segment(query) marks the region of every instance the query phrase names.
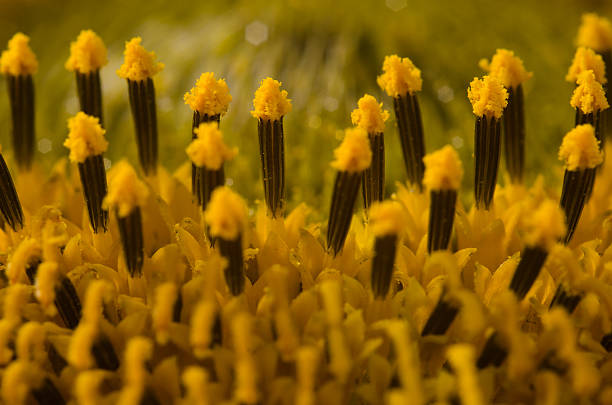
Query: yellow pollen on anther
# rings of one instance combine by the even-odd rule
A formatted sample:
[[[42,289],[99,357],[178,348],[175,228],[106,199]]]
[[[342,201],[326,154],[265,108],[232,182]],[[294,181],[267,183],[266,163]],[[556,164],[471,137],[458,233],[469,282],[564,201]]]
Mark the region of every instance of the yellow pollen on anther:
[[[253,101],[254,109],[251,113],[253,117],[264,120],[273,121],[279,120],[289,112],[292,110],[292,105],[286,90],[280,90],[281,82],[280,82],[269,77],[261,81],[260,87],[256,90],[254,99]]]
[[[152,77],[164,68],[164,64],[155,61],[156,57],[155,53],[146,51],[140,44],[142,40],[140,37],[135,37],[126,43],[124,54],[125,58],[123,64],[117,72],[119,77],[133,81],[142,81]]]
[[[577,86],[571,98],[570,103],[572,107],[580,109],[584,114],[588,114],[607,109],[609,106],[602,84],[596,80],[595,74],[590,70],[580,73],[577,79]]]
[[[225,161],[231,160],[237,153],[237,148],[230,148],[224,143],[223,136],[216,123],[202,123],[193,131],[198,137],[185,149],[192,162],[199,167],[205,167],[210,170],[219,170]]]
[[[497,78],[506,88],[515,88],[532,77],[533,73],[527,72],[523,65],[523,61],[518,57],[514,55],[514,52],[506,49],[497,49],[496,53],[492,58],[490,63],[486,59],[480,60],[480,67],[489,72],[490,76]]]
[[[429,190],[456,190],[460,187],[463,176],[463,168],[462,163],[455,149],[451,145],[447,145],[442,148],[425,156],[423,159],[425,165],[425,169],[423,183]]]
[[[352,173],[360,172],[370,167],[372,158],[372,153],[369,140],[365,131],[360,128],[350,128],[345,130],[345,135],[343,141],[334,151],[335,160],[330,165],[337,170]]]
[[[421,71],[417,68],[409,58],[401,58],[396,55],[385,56],[383,64],[383,74],[377,77],[378,86],[382,89],[391,97],[397,98],[409,94],[411,95],[416,92],[421,91],[422,87]]]
[[[26,75],[31,75],[36,73],[38,68],[38,62],[36,57],[29,46],[30,38],[22,33],[17,33],[8,41],[8,49],[2,52],[0,59],[0,71],[4,74],[8,74],[13,76]]]
[[[70,71],[76,71],[82,74],[86,74],[97,70],[104,66],[108,63],[107,55],[107,51],[103,41],[96,33],[91,30],[82,30],[75,41],[70,44],[70,56],[65,64],[65,68]]]
[[[591,48],[597,52],[603,52],[612,49],[612,23],[606,17],[601,17],[594,13],[587,13],[582,15],[582,23],[579,28],[576,42],[578,46],[582,46]]]
[[[579,125],[567,133],[562,142],[559,152],[559,159],[565,162],[567,169],[572,171],[581,169],[594,168],[603,163],[603,153],[600,149],[599,144],[600,144],[595,135],[595,130],[593,126],[588,123],[583,125]]]
[[[550,250],[555,243],[563,236],[565,235],[566,229],[564,213],[556,202],[547,199],[539,205],[537,209],[526,216],[525,221],[526,234],[524,235],[524,239],[527,245],[533,247],[538,247]]]
[[[124,160],[113,166],[113,170],[109,174],[109,185],[108,192],[103,205],[107,208],[113,207],[117,208],[119,217],[126,217],[136,208],[144,205],[149,194],[149,190],[143,182],[139,180],[132,166]]]
[[[389,117],[389,113],[387,110],[383,110],[382,103],[378,103],[374,97],[366,93],[358,102],[358,108],[352,111],[351,118],[353,124],[363,129],[370,134],[378,134],[384,132],[385,122]]]
[[[234,240],[240,236],[246,227],[247,221],[247,207],[245,201],[236,193],[232,191],[229,187],[224,186],[216,188],[213,192],[209,203],[205,212],[205,221],[210,227],[211,236],[216,237],[220,237],[226,240]]]
[[[508,94],[501,81],[494,77],[487,75],[481,79],[476,78],[471,82],[468,91],[468,96],[473,108],[473,113],[477,116],[486,116],[489,118],[493,117],[497,119],[500,119],[507,104]]]
[[[589,70],[593,71],[595,78],[599,83],[603,84],[607,83],[605,68],[605,64],[601,55],[595,53],[592,49],[584,47],[579,47],[576,51],[571,65],[565,78],[568,82],[576,82],[581,73]]]
[[[170,336],[169,329],[173,320],[174,307],[177,297],[177,288],[175,284],[171,282],[167,282],[157,287],[155,295],[155,304],[152,311],[152,319],[153,329],[156,333],[156,339],[159,344],[163,345],[167,343]]]
[[[201,74],[200,78],[196,81],[196,85],[189,92],[185,93],[184,98],[185,104],[189,105],[192,110],[210,116],[223,115],[228,111],[229,104],[232,100],[226,81],[223,79],[215,79],[214,73],[210,72],[206,72]]]
[[[64,146],[71,150],[69,157],[72,162],[79,163],[83,163],[88,157],[100,155],[108,149],[108,143],[104,136],[106,131],[100,126],[99,118],[85,114],[84,112],[78,112],[75,116],[68,119],[68,127],[69,131],[68,138],[64,141]]]
[[[388,235],[399,235],[406,229],[407,223],[407,213],[400,203],[387,200],[389,201],[378,202],[374,202],[369,209],[368,218],[369,218],[368,225],[373,234],[378,237]]]

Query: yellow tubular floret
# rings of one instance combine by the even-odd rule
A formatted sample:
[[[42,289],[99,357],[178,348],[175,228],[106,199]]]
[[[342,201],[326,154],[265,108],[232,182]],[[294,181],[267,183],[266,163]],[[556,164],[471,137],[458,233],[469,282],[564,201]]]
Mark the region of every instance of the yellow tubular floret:
[[[370,167],[372,156],[370,144],[367,134],[362,128],[350,128],[345,130],[345,136],[340,146],[334,150],[335,159],[330,165],[340,171],[344,171],[352,173],[360,172]]]
[[[222,115],[226,113],[232,98],[225,80],[221,79],[216,80],[213,72],[206,72],[201,75],[196,84],[190,91],[184,95],[185,104],[189,105],[192,110],[204,114],[211,116]]]
[[[135,207],[140,207],[144,205],[148,196],[149,191],[146,185],[138,179],[136,173],[131,165],[124,160],[115,165],[109,176],[109,184],[108,193],[104,201],[104,207],[114,207],[118,209],[118,216],[124,217],[130,214]]]
[[[255,96],[253,101],[254,109],[251,113],[253,117],[265,120],[273,121],[278,120],[292,110],[291,100],[287,98],[288,94],[286,90],[280,90],[281,82],[280,82],[269,77],[262,81],[260,86],[255,93]]]
[[[528,246],[539,247],[549,250],[560,238],[564,236],[566,231],[565,218],[564,214],[559,205],[551,200],[545,200],[535,211],[531,212],[526,216],[525,221],[526,232],[524,239]]]
[[[501,81],[494,77],[487,75],[481,79],[475,78],[470,84],[468,91],[468,96],[473,108],[473,113],[477,116],[486,116],[489,118],[493,117],[497,119],[501,118],[503,111],[507,104],[508,94]]]
[[[93,370],[91,371],[83,371],[78,374],[75,381],[73,391],[77,403],[81,405],[98,405],[103,402],[99,390],[100,385],[107,375],[107,372],[102,370]]]
[[[70,71],[76,71],[82,74],[90,73],[99,69],[108,63],[107,56],[107,50],[101,38],[96,33],[91,30],[82,30],[76,40],[70,44],[70,56],[65,64],[65,68]]]
[[[597,81],[594,72],[590,70],[579,74],[577,81],[578,85],[575,90],[570,101],[570,105],[575,108],[579,108],[584,114],[587,114],[607,109],[609,106],[605,93],[601,83]]]
[[[142,81],[152,77],[164,68],[164,64],[155,61],[156,57],[154,52],[148,52],[140,44],[142,40],[140,37],[135,37],[126,43],[124,54],[125,59],[123,64],[117,72],[119,77],[133,81]]]
[[[97,325],[89,322],[81,322],[75,330],[72,335],[68,349],[67,362],[78,370],[85,370],[91,368],[96,364],[92,354],[92,348],[94,341],[98,335],[99,331]]]
[[[78,112],[75,116],[68,119],[68,127],[69,131],[68,138],[64,141],[64,146],[71,150],[69,157],[72,162],[79,163],[83,163],[88,157],[100,155],[108,149],[108,143],[104,137],[105,131],[100,125],[99,118],[88,115],[83,112]]]
[[[30,298],[30,289],[26,286],[22,284],[16,284],[8,287],[3,303],[4,319],[14,326],[20,323],[23,310],[23,308]]]
[[[205,213],[205,221],[210,227],[211,236],[216,237],[220,237],[226,240],[234,240],[240,236],[246,227],[247,221],[247,207],[245,201],[228,187],[224,186],[216,188],[213,192]]]
[[[33,261],[39,258],[42,252],[40,244],[38,240],[31,238],[29,238],[22,241],[15,250],[11,256],[7,270],[7,276],[12,284],[25,279],[26,269]]]
[[[383,64],[383,74],[377,77],[377,84],[390,96],[395,98],[416,92],[421,91],[422,87],[421,71],[417,68],[409,58],[401,58],[396,55],[385,56]]]
[[[588,124],[579,125],[566,134],[563,139],[562,144],[559,150],[559,159],[565,162],[567,169],[573,171],[583,169],[594,168],[603,162],[603,153],[600,149],[599,144],[600,142],[596,139],[594,126]]]
[[[352,123],[371,134],[384,133],[385,122],[389,117],[389,112],[382,109],[382,103],[379,104],[375,98],[369,94],[365,94],[358,102],[358,108],[352,111],[351,116]]]
[[[223,136],[216,123],[202,123],[194,131],[197,136],[186,149],[187,154],[195,165],[199,167],[205,167],[210,170],[219,170],[225,161],[233,159],[237,152],[237,148],[230,148],[224,143]]]
[[[400,235],[407,225],[406,211],[401,204],[395,201],[385,201],[381,202],[374,202],[371,206],[368,213],[369,223],[369,227],[373,234],[378,237],[388,235]]]
[[[576,82],[581,73],[589,70],[593,71],[596,80],[603,84],[607,83],[605,68],[605,64],[601,55],[595,53],[592,49],[584,47],[579,47],[576,51],[571,65],[565,79],[571,82]]]
[[[606,51],[612,49],[612,24],[607,18],[601,17],[594,13],[587,13],[582,15],[582,23],[579,29],[577,39],[577,45],[587,47],[599,52]]]
[[[201,302],[196,306],[191,319],[190,338],[190,342],[193,348],[195,356],[202,359],[206,354],[212,341],[212,329],[215,321],[216,309],[214,302],[206,300]]]
[[[463,167],[458,155],[454,148],[450,145],[446,145],[441,149],[427,155],[423,158],[425,166],[425,171],[423,180],[423,184],[430,190],[456,190],[460,187],[463,176]]]
[[[475,354],[474,347],[468,344],[456,344],[449,347],[447,351],[448,360],[457,375],[458,383],[458,389],[462,402],[466,404],[479,405],[485,403],[481,389],[481,385],[478,379],[478,373],[475,364]]]
[[[106,297],[109,293],[111,288],[110,284],[106,281],[102,280],[95,280],[90,283],[85,294],[82,315],[82,321],[88,323],[97,324],[101,317],[103,310],[103,304]]]
[[[195,366],[188,366],[182,374],[182,382],[186,389],[186,403],[194,405],[206,405],[210,404],[207,387],[209,379],[208,374],[205,369]]]
[[[489,71],[490,76],[497,78],[506,88],[515,88],[527,80],[532,77],[533,73],[526,71],[524,67],[523,62],[519,57],[515,56],[513,51],[502,49],[497,49],[496,53],[493,57],[490,63],[486,60],[481,61],[481,67],[488,71]]]
[[[17,356],[20,360],[35,361],[38,359],[45,359],[47,356],[45,350],[45,330],[41,323],[35,322],[27,322],[18,331],[16,342],[16,350]]]
[[[167,282],[157,287],[155,295],[155,304],[152,311],[152,318],[153,328],[156,333],[156,339],[158,343],[163,345],[167,343],[169,338],[169,329],[173,320],[174,304],[177,298],[177,288],[175,284],[171,282]]]
[[[38,68],[38,62],[36,57],[29,46],[29,42],[30,38],[22,33],[17,33],[8,41],[8,49],[2,52],[0,59],[0,71],[4,74],[9,74],[14,76],[25,75],[31,75],[36,73]]]

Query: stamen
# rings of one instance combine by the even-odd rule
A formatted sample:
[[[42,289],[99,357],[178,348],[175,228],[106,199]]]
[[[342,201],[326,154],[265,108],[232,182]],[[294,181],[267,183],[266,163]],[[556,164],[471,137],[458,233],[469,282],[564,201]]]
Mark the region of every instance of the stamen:
[[[70,56],[65,65],[66,69],[76,73],[77,92],[80,104],[80,109],[88,115],[93,116],[98,118],[101,126],[103,125],[103,119],[102,96],[99,70],[108,63],[106,47],[100,37],[95,34],[92,30],[82,30],[76,41],[72,42],[70,48]]]
[[[3,218],[10,227],[16,232],[23,227],[23,223],[24,221],[22,207],[18,196],[10,173],[3,156],[0,150],[0,210]]]
[[[320,355],[319,350],[314,346],[304,346],[297,350],[296,359],[296,375],[297,385],[295,398],[296,400],[296,405],[312,405],[316,404],[316,394],[315,389],[317,381],[317,373]]]
[[[576,109],[576,114],[575,125],[590,124],[595,128],[595,135],[598,141],[602,142],[600,149],[603,145],[605,130],[603,127],[603,117],[602,112],[610,107],[609,106],[602,84],[596,80],[595,74],[590,69],[579,74],[577,80],[578,85],[575,89],[569,104]]]
[[[377,78],[378,85],[391,97],[393,97],[395,114],[397,120],[404,161],[408,176],[408,182],[422,191],[423,189],[422,180],[424,172],[423,159],[425,152],[423,129],[420,109],[416,93],[421,91],[422,86],[421,71],[415,67],[410,58],[400,58],[396,55],[385,56],[383,64],[383,74]]]
[[[478,376],[477,369],[475,365],[475,355],[473,346],[466,344],[457,344],[450,346],[447,350],[447,356],[450,363],[457,376],[458,391],[461,398],[461,403],[466,404],[477,405],[485,403]]]
[[[214,189],[224,185],[225,178],[223,165],[225,161],[230,160],[238,153],[236,148],[231,149],[224,143],[222,134],[216,123],[202,123],[195,129],[196,139],[194,139],[186,150],[194,166],[195,183],[194,184],[193,193],[202,209],[205,210]]]
[[[483,369],[487,367],[492,365],[498,368],[504,362],[507,356],[508,352],[503,347],[499,341],[499,336],[497,332],[494,332],[487,340],[476,363],[478,369]]]
[[[279,213],[282,217],[285,204],[285,170],[283,117],[292,110],[291,100],[287,98],[287,90],[280,90],[280,82],[268,77],[262,81],[253,101],[254,109],[251,113],[253,117],[258,118],[258,131],[263,178],[264,194],[269,213],[275,218]]]
[[[459,307],[445,298],[445,293],[443,292],[439,300],[427,321],[421,333],[421,336],[436,335],[444,335],[455,318],[459,311]]]
[[[225,279],[231,294],[235,296],[241,294],[244,289],[244,281],[242,238],[247,222],[247,209],[246,204],[242,198],[227,187],[223,186],[218,188],[213,191],[210,202],[207,207],[205,214],[205,220],[210,228],[210,233],[212,237],[218,237],[217,246],[221,255],[228,261],[227,266],[224,271]]]
[[[594,73],[596,81],[603,85],[607,83],[606,68],[602,56],[594,52],[591,48],[583,47],[579,47],[576,51],[571,65],[565,78],[566,81],[576,83],[581,73],[591,70]]]
[[[70,151],[70,160],[78,165],[81,182],[92,228],[95,234],[100,230],[106,233],[108,220],[108,212],[101,207],[107,192],[107,181],[102,154],[108,149],[108,143],[104,137],[105,131],[100,125],[98,118],[80,112],[68,120],[69,135],[64,144]]]
[[[556,290],[552,300],[550,304],[549,309],[550,310],[557,306],[565,308],[569,314],[573,313],[576,307],[582,298],[582,294],[579,293],[575,294],[568,292],[568,288],[560,283]]]
[[[468,91],[468,96],[473,107],[473,111],[476,116],[474,149],[475,163],[475,200],[477,208],[489,210],[493,197],[496,185],[500,151],[500,125],[503,112],[507,105],[508,93],[499,80],[491,76],[484,76],[483,79],[475,78],[470,84]]]
[[[23,282],[26,280],[26,275],[30,282],[30,283],[34,283],[36,271],[35,267],[40,263],[41,249],[40,243],[35,239],[31,238],[27,238],[22,241],[13,252],[10,258],[6,273],[7,276],[11,284]]]
[[[457,194],[463,175],[463,168],[456,151],[448,145],[441,149],[424,157],[425,171],[423,183],[430,191],[430,209],[427,247],[429,253],[438,250],[446,250],[450,241],[453,227]]]
[[[38,68],[38,61],[29,46],[29,37],[21,33],[16,33],[9,41],[7,50],[2,52],[0,59],[0,70],[7,78],[8,91],[12,120],[12,139],[15,158],[20,169],[25,170],[29,169],[33,160],[35,139],[34,89],[32,75],[36,73]]]
[[[80,405],[96,405],[102,403],[103,399],[99,392],[101,384],[108,375],[106,371],[98,370],[91,371],[84,371],[79,373],[76,377],[73,390],[75,398]]]
[[[56,262],[43,262],[38,267],[36,278],[36,296],[43,308],[49,308],[53,302],[56,308],[65,324],[68,328],[73,329],[78,325],[81,317],[81,304],[74,286],[69,278],[59,273],[58,266]]]
[[[164,65],[155,61],[155,53],[146,51],[140,44],[142,40],[136,36],[126,43],[124,63],[117,72],[120,78],[127,79],[130,104],[135,127],[137,145],[140,163],[146,175],[156,174],[158,155],[158,139],[156,109],[155,90],[152,77],[163,69]]]
[[[21,326],[17,334],[16,345],[16,349],[17,357],[21,360],[36,362],[38,360],[46,358],[44,343],[46,338],[45,334],[45,330],[41,324],[37,322],[28,322]]]
[[[236,359],[235,370],[235,383],[234,398],[238,403],[251,404],[255,404],[259,402],[260,394],[258,387],[258,370],[251,351],[251,345],[252,339],[244,338],[253,335],[253,320],[249,314],[243,312],[236,315],[232,322],[232,330],[234,347]]]
[[[185,398],[187,403],[195,405],[210,405],[208,386],[209,382],[209,377],[206,370],[197,366],[189,366],[184,371],[181,379],[186,389],[186,394]]]
[[[148,371],[147,373],[146,363],[151,359],[153,352],[153,344],[148,338],[137,336],[129,340],[125,351],[125,355],[124,385],[118,399],[118,405],[132,405],[137,403],[144,404],[156,404],[160,402],[146,385]]]
[[[383,202],[374,202],[370,208],[369,217],[369,226],[375,236],[374,249],[374,256],[372,260],[371,279],[371,286],[375,298],[380,299],[384,299],[390,288],[398,241],[405,228],[406,220],[406,215],[401,205],[397,202],[385,201]]]
[[[192,315],[190,333],[190,342],[193,348],[194,353],[197,358],[204,358],[209,352],[209,350],[215,342],[213,338],[213,328],[215,323],[217,312],[215,303],[208,300],[202,300],[196,307]]]
[[[116,213],[125,262],[131,277],[141,277],[144,258],[144,246],[141,208],[144,204],[149,194],[148,188],[139,180],[133,168],[127,162],[121,162],[115,166],[110,181],[110,186],[103,207],[114,207]]]
[[[373,96],[366,94],[358,102],[358,108],[351,113],[351,117],[352,123],[367,132],[372,152],[372,162],[369,168],[364,171],[362,183],[362,189],[364,205],[366,212],[374,201],[381,201],[384,199],[385,177],[385,161],[384,134],[385,122],[389,117],[388,111],[382,109],[382,103],[379,104]]]
[[[345,137],[340,146],[334,150],[335,159],[331,164],[337,171],[332,197],[327,230],[327,247],[335,257],[342,249],[349,230],[356,198],[363,173],[371,164],[372,154],[366,132],[359,128],[345,130]]]
[[[168,282],[158,286],[156,289],[155,298],[155,304],[152,311],[152,317],[153,329],[156,334],[156,340],[160,345],[164,345],[168,342],[170,335],[169,329],[173,320],[174,305],[177,298],[177,286],[172,282]]]
[[[565,136],[559,151],[559,159],[565,162],[566,167],[560,204],[565,213],[567,229],[563,242],[567,245],[571,240],[581,215],[583,208],[586,203],[593,188],[597,168],[603,162],[603,154],[599,146],[600,141],[596,139],[595,130],[591,124],[584,124],[576,127]]]

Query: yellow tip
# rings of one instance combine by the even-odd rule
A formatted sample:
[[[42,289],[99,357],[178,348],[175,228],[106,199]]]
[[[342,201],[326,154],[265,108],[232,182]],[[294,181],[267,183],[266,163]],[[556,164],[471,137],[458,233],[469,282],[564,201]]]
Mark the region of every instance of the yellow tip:
[[[36,296],[42,307],[46,309],[53,305],[55,298],[55,286],[59,275],[58,264],[54,262],[45,261],[39,265],[36,276]]]
[[[384,201],[382,202],[374,202],[370,207],[368,216],[369,220],[369,226],[372,232],[375,236],[398,235],[404,230],[407,224],[406,214],[403,207],[398,202],[392,201]]]
[[[370,167],[372,156],[369,140],[365,131],[360,128],[350,128],[345,130],[345,136],[339,147],[334,150],[335,159],[330,165],[340,171],[344,171],[353,173],[363,171]]]
[[[119,77],[133,81],[142,81],[152,77],[164,68],[164,64],[155,61],[156,57],[154,52],[148,52],[140,44],[142,40],[140,37],[135,37],[126,43],[124,54],[124,63],[117,72]]]
[[[600,142],[596,139],[594,126],[588,124],[579,125],[567,133],[562,142],[559,152],[559,159],[564,161],[568,170],[574,170],[590,168],[594,168],[603,162],[603,154],[599,146]]]
[[[612,25],[607,18],[601,17],[594,13],[587,13],[582,15],[582,23],[578,31],[577,41],[577,45],[591,48],[597,52],[601,52],[612,49]]]
[[[216,80],[212,72],[201,73],[200,78],[196,81],[196,85],[192,88],[190,92],[184,94],[184,98],[185,104],[189,105],[193,111],[197,111],[201,114],[206,114],[210,116],[221,115],[226,113],[232,98],[225,80],[221,79]]]
[[[205,167],[210,170],[219,170],[225,161],[230,160],[237,154],[237,149],[228,147],[223,140],[223,136],[216,123],[202,123],[194,131],[197,136],[186,149],[187,154],[195,165],[199,167]]]
[[[579,108],[584,114],[587,114],[607,109],[609,106],[606,96],[601,83],[597,81],[594,72],[590,70],[580,73],[577,79],[577,86],[570,101],[570,105],[575,108]]]
[[[147,186],[139,180],[132,166],[124,160],[114,166],[109,178],[109,184],[108,193],[104,201],[104,207],[117,207],[119,217],[124,217],[130,214],[134,208],[144,205],[149,193]]]
[[[76,40],[70,44],[70,56],[65,64],[65,68],[70,71],[76,71],[83,74],[89,73],[99,69],[108,63],[107,56],[107,50],[101,38],[96,33],[91,30],[82,30]]]
[[[7,276],[12,284],[24,279],[26,269],[32,260],[40,257],[42,250],[39,241],[33,238],[29,238],[22,241],[16,248],[11,257],[7,270]]]
[[[155,304],[152,311],[152,319],[153,329],[156,334],[156,339],[159,344],[163,345],[167,343],[169,339],[169,333],[170,327],[173,321],[174,305],[177,298],[177,288],[175,284],[171,282],[167,282],[157,286],[155,293]]]
[[[378,134],[384,132],[385,122],[389,117],[389,112],[382,109],[382,103],[379,104],[373,96],[366,94],[358,100],[358,108],[352,111],[351,116],[352,123],[356,125],[371,134]]]
[[[446,145],[441,149],[425,156],[423,159],[425,166],[425,171],[423,180],[423,184],[431,190],[456,190],[460,187],[463,176],[463,167],[458,155],[454,148],[450,145]]]
[[[501,118],[503,111],[507,104],[508,94],[501,81],[494,77],[487,75],[480,79],[474,78],[468,89],[468,97],[472,105],[474,115],[481,116],[494,117],[497,119]]]
[[[213,192],[205,213],[205,220],[210,227],[211,236],[216,237],[220,237],[226,240],[234,240],[240,236],[246,227],[247,221],[247,207],[245,201],[236,193],[229,188],[224,186],[216,188]]]
[[[421,91],[422,87],[421,71],[417,68],[409,58],[401,58],[396,55],[385,56],[383,64],[383,74],[377,77],[378,86],[385,91],[390,96],[395,98],[416,92]]]
[[[68,349],[67,361],[75,368],[78,370],[84,370],[89,369],[95,366],[95,361],[92,354],[92,348],[94,341],[98,335],[98,327],[92,323],[86,322],[84,323],[80,323],[73,333],[70,342]]]
[[[595,53],[592,49],[584,47],[579,47],[576,51],[571,65],[565,79],[570,82],[576,82],[581,73],[589,70],[593,71],[595,78],[599,83],[603,84],[607,83],[607,79],[605,75],[605,64],[601,55]]]
[[[530,213],[525,219],[526,233],[524,239],[528,246],[539,247],[549,250],[559,239],[565,235],[566,230],[565,217],[563,212],[556,202],[549,200],[544,200],[536,210]]]
[[[502,49],[497,49],[496,53],[493,57],[490,63],[481,61],[480,66],[489,71],[490,76],[497,78],[506,88],[515,88],[522,83],[532,77],[533,73],[526,71],[524,67],[523,62],[519,57],[515,56],[513,51]]]
[[[262,81],[260,86],[255,93],[255,96],[253,101],[254,109],[251,113],[253,117],[265,120],[273,121],[278,120],[292,110],[291,100],[287,98],[288,94],[286,90],[280,90],[281,82],[280,82],[269,77]]]
[[[69,131],[68,138],[64,141],[64,146],[71,150],[69,157],[72,162],[78,163],[82,163],[89,157],[101,154],[107,150],[108,144],[104,136],[106,131],[100,126],[98,118],[88,115],[83,112],[78,112],[75,116],[68,119],[68,127]]]
[[[20,360],[35,361],[38,359],[45,359],[47,356],[44,345],[46,337],[45,330],[42,324],[33,321],[25,323],[19,330],[16,341],[16,348],[17,356]]]
[[[9,74],[14,76],[25,75],[31,75],[36,73],[38,68],[38,62],[36,57],[29,46],[29,42],[30,38],[22,33],[17,33],[8,41],[8,49],[2,52],[0,59],[0,71],[4,74]]]

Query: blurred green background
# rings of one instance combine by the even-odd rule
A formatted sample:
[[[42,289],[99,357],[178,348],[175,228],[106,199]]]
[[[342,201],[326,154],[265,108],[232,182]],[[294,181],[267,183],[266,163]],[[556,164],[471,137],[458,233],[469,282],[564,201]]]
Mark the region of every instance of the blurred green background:
[[[290,208],[303,201],[326,212],[334,174],[329,165],[342,134],[341,130],[350,125],[350,113],[363,93],[373,94],[391,111],[392,101],[375,86],[384,56],[392,53],[410,57],[421,70],[424,81],[420,98],[428,152],[450,143],[458,149],[465,165],[465,188],[471,188],[473,131],[474,119],[465,91],[470,81],[483,73],[478,67],[478,60],[491,57],[498,46],[514,50],[534,76],[525,86],[527,130],[527,183],[543,172],[552,187],[560,182],[561,165],[555,158],[561,138],[573,125],[574,114],[568,102],[574,85],[563,81],[575,49],[574,40],[582,13],[592,11],[612,17],[612,2],[603,0],[507,1],[406,0],[354,1],[291,0],[274,2],[257,0],[215,1],[106,0],[102,1],[0,0],[0,44],[4,44],[19,30],[31,36],[31,46],[39,58],[39,71],[35,78],[37,122],[38,158],[45,166],[68,154],[62,144],[67,133],[66,121],[78,108],[73,75],[64,69],[70,43],[82,29],[92,28],[103,38],[109,49],[109,64],[102,71],[105,119],[110,147],[106,157],[114,162],[125,156],[137,165],[126,83],[114,74],[122,62],[124,42],[139,34],[146,49],[155,51],[166,67],[156,78],[161,159],[171,171],[186,161],[185,148],[190,139],[191,112],[183,102],[183,94],[191,88],[201,73],[209,70],[226,79],[234,99],[221,125],[229,144],[239,146],[240,156],[225,168],[234,186],[251,201],[262,196],[255,119],[250,116],[253,94],[261,79],[269,75],[283,82],[295,107],[285,120],[288,198]],[[405,179],[393,113],[386,130],[387,158],[387,190],[393,192],[396,181]],[[0,96],[0,139],[10,160],[10,119],[7,95]]]

